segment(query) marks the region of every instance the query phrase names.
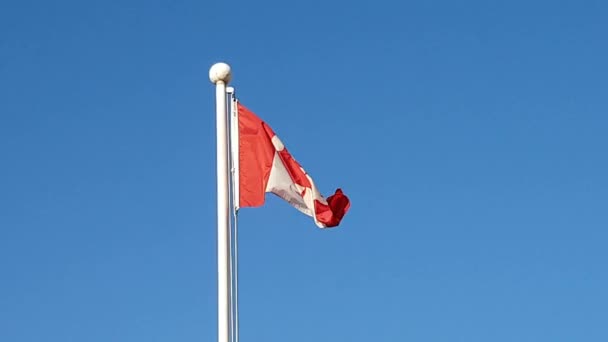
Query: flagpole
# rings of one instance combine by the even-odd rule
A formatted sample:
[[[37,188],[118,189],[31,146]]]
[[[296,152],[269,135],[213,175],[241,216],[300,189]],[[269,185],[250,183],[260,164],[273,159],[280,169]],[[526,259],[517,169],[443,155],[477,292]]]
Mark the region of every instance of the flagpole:
[[[217,150],[216,154],[217,176],[217,244],[218,278],[218,342],[229,342],[230,334],[230,325],[229,296],[230,292],[229,255],[230,248],[229,243],[229,183],[228,138],[227,134],[228,124],[227,118],[226,87],[231,78],[231,69],[229,65],[224,63],[216,63],[209,69],[209,77],[212,83],[216,84],[216,120]]]
[[[238,107],[234,87],[227,87],[226,91],[229,96],[230,101],[229,110],[230,114],[229,124],[230,156],[229,160],[231,171],[230,187],[232,199],[231,205],[233,224],[231,228],[232,237],[230,242],[231,254],[231,277],[230,281],[232,286],[231,291],[230,303],[231,307],[231,322],[232,342],[239,342],[239,324],[238,320],[239,316],[238,305],[238,220],[239,198],[239,159],[238,146],[239,142],[238,127]]]

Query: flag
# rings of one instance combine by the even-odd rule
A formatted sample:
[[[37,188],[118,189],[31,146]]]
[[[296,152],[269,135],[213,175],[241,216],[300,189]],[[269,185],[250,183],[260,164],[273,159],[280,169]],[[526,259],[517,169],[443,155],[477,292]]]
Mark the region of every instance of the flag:
[[[339,187],[332,196],[324,198],[318,190],[312,179],[288,151],[282,142],[270,127],[255,114],[240,103],[236,102],[238,113],[239,194],[239,207],[257,207],[264,204],[266,193],[271,193],[278,196],[303,213],[313,218],[316,225],[320,228],[337,227],[351,205],[349,199]]]

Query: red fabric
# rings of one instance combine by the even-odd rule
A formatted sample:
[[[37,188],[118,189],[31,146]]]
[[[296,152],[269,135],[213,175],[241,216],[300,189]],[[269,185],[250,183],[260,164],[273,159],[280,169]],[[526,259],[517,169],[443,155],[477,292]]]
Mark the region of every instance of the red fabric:
[[[240,207],[257,207],[263,205],[265,198],[265,190],[270,173],[274,156],[275,150],[270,140],[264,127],[265,123],[253,113],[243,106],[238,104],[239,116],[239,166],[240,170],[239,177]]]
[[[255,207],[263,205],[265,199],[265,195],[276,152],[281,163],[285,168],[293,185],[290,189],[292,194],[295,188],[299,190],[300,201],[308,202],[308,208],[314,216],[315,220],[319,226],[334,227],[338,225],[350,207],[350,202],[347,196],[339,189],[325,200],[318,193],[311,179],[301,166],[292,156],[284,146],[279,147],[279,151],[273,144],[273,137],[278,140],[274,131],[250,110],[238,102],[239,120],[239,177],[240,195],[239,201],[240,207]]]
[[[329,196],[327,199],[328,204],[326,205],[318,201],[315,201],[315,208],[316,216],[317,220],[324,224],[328,227],[333,227],[338,226],[340,222],[350,207],[350,202],[347,196],[343,194],[342,189],[337,189],[334,195]]]

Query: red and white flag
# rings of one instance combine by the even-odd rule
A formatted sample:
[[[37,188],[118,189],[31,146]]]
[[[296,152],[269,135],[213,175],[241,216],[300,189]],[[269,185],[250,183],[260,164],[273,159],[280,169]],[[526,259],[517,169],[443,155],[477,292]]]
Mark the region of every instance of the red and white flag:
[[[337,227],[350,206],[350,202],[347,196],[338,188],[333,195],[325,198],[321,195],[311,178],[291,155],[271,128],[251,111],[236,101],[238,112],[238,143],[239,165],[239,207],[257,207],[264,204],[266,193],[272,193],[283,199],[303,213],[313,218],[316,225],[321,228]]]

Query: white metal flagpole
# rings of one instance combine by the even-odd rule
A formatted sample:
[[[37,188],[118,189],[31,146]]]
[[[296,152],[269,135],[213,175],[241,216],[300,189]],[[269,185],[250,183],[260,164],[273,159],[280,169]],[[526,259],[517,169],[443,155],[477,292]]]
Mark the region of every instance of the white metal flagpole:
[[[238,146],[239,142],[238,127],[238,107],[234,87],[227,87],[226,91],[230,99],[230,104],[229,108],[230,114],[229,126],[230,152],[230,156],[231,178],[230,187],[232,199],[231,207],[233,223],[231,227],[231,255],[231,282],[232,288],[230,300],[231,310],[231,314],[232,342],[239,342],[239,324],[238,320],[239,316],[238,307],[238,220],[239,198],[239,159]]]
[[[229,342],[230,334],[230,322],[229,299],[231,286],[230,282],[229,265],[229,255],[230,251],[229,236],[229,219],[230,215],[229,206],[229,178],[228,139],[227,132],[228,128],[226,94],[226,86],[229,82],[231,78],[231,69],[229,65],[225,63],[216,63],[209,69],[209,77],[212,83],[216,84],[216,117],[217,151],[216,157],[217,167],[217,239],[218,281],[218,342]]]

